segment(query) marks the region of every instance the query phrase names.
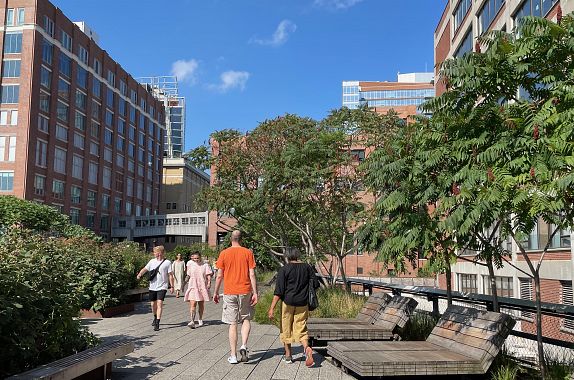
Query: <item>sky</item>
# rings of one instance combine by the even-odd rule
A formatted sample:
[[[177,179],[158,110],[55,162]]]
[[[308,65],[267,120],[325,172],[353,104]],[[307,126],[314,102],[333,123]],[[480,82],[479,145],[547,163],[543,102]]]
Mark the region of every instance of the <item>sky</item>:
[[[326,117],[331,110],[341,107],[342,99],[341,82],[345,80],[395,81],[398,73],[433,71],[433,34],[444,8],[444,0],[151,0],[51,0],[71,21],[85,21],[100,37],[99,45],[135,78],[147,76],[174,75],[178,77],[179,94],[186,98],[186,118],[185,151],[189,150],[207,142],[212,132],[229,128],[244,132],[255,129],[261,122],[287,113],[319,119]]]

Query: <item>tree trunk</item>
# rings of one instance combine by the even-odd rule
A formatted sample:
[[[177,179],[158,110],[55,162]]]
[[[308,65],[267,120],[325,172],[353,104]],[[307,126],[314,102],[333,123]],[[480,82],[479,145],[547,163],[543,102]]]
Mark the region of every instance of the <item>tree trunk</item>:
[[[542,320],[541,305],[540,282],[540,278],[539,271],[535,271],[534,274],[535,296],[536,310],[536,319],[537,341],[539,359],[539,363],[541,374],[541,378],[544,380],[546,375],[546,362],[544,354],[544,349],[542,339]]]
[[[451,278],[452,280],[452,274],[451,270],[450,263],[447,263],[445,270],[445,275],[447,283],[446,285],[447,289],[446,291],[447,293],[447,302],[448,306],[452,305],[452,283]]]
[[[495,276],[494,273],[494,269],[493,264],[491,259],[490,259],[486,262],[489,274],[490,282],[491,293],[493,298],[493,311],[498,312],[500,311],[499,308],[497,289]]]
[[[351,287],[347,280],[343,264],[343,259],[345,258],[337,254],[337,258],[339,269],[340,275],[341,273],[342,280],[345,286],[346,291],[350,293],[351,291]]]

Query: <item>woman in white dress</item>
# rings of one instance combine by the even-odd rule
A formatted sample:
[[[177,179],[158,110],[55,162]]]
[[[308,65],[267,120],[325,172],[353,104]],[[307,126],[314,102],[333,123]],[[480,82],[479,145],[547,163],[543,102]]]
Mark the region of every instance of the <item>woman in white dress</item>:
[[[172,271],[174,275],[174,286],[177,298],[180,298],[180,293],[184,292],[183,291],[185,276],[185,262],[182,258],[182,255],[178,252],[176,260],[172,264]]]

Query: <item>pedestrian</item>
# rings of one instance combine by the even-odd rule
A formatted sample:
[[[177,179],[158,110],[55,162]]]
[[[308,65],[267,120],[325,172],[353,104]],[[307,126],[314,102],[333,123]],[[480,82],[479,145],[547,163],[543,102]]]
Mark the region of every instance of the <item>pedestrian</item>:
[[[237,364],[237,341],[238,337],[237,326],[241,322],[241,332],[242,344],[239,351],[241,356],[240,361],[245,362],[249,361],[247,343],[251,326],[249,321],[253,318],[254,308],[258,301],[255,273],[255,262],[253,252],[241,246],[241,234],[240,230],[234,230],[231,235],[231,246],[221,252],[216,263],[218,270],[215,287],[214,302],[219,303],[219,289],[222,281],[224,282],[222,322],[229,325],[229,341],[231,350],[228,362],[232,364]]]
[[[273,320],[275,307],[278,301],[282,300],[281,312],[280,335],[280,339],[284,345],[285,353],[284,361],[289,364],[293,362],[292,355],[292,343],[299,342],[303,345],[305,357],[305,364],[309,367],[314,364],[313,351],[309,344],[309,339],[307,329],[307,322],[309,315],[308,299],[309,295],[309,286],[318,287],[318,283],[315,276],[315,270],[308,264],[300,261],[300,251],[295,248],[288,248],[285,254],[288,263],[280,269],[277,274],[275,290],[271,305],[268,311],[268,315],[269,319]]]
[[[158,271],[154,278],[150,280],[149,287],[149,298],[154,318],[152,324],[154,331],[159,331],[159,326],[163,308],[163,303],[168,289],[173,295],[174,279],[170,260],[164,259],[165,251],[164,246],[160,245],[153,248],[154,258],[152,259],[141,269],[137,275],[138,281],[146,272]]]
[[[172,264],[172,270],[174,277],[174,289],[176,293],[176,298],[179,298],[180,294],[183,290],[185,277],[186,273],[185,272],[185,262],[182,258],[182,254],[177,252],[176,259]]]
[[[188,325],[191,329],[195,328],[196,306],[197,304],[199,311],[199,317],[197,327],[203,326],[204,303],[211,299],[210,293],[211,281],[213,272],[209,264],[202,261],[200,252],[193,252],[190,259],[187,264],[187,290],[185,294],[184,300],[190,302],[190,311],[191,321]]]

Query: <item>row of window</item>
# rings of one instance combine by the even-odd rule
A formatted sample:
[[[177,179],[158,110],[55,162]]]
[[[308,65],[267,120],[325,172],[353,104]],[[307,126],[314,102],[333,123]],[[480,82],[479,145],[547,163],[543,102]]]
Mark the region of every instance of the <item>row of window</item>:
[[[5,126],[9,125],[13,126],[17,125],[18,121],[18,110],[0,110],[0,126]]]
[[[435,91],[432,87],[431,89],[421,89],[399,90],[393,90],[371,91],[364,91],[360,92],[360,98],[367,100],[378,99],[401,98],[432,97],[435,95]]]
[[[6,10],[6,26],[19,26],[24,25],[25,17],[25,8],[9,8],[7,9]]]
[[[0,191],[13,191],[14,171],[9,171],[4,170],[0,171]]]
[[[173,218],[159,219],[157,218],[138,220],[135,221],[135,228],[153,227],[158,226],[183,225],[206,225],[206,217],[183,217],[181,218]],[[120,220],[118,224],[120,228],[126,228],[126,220]]]

